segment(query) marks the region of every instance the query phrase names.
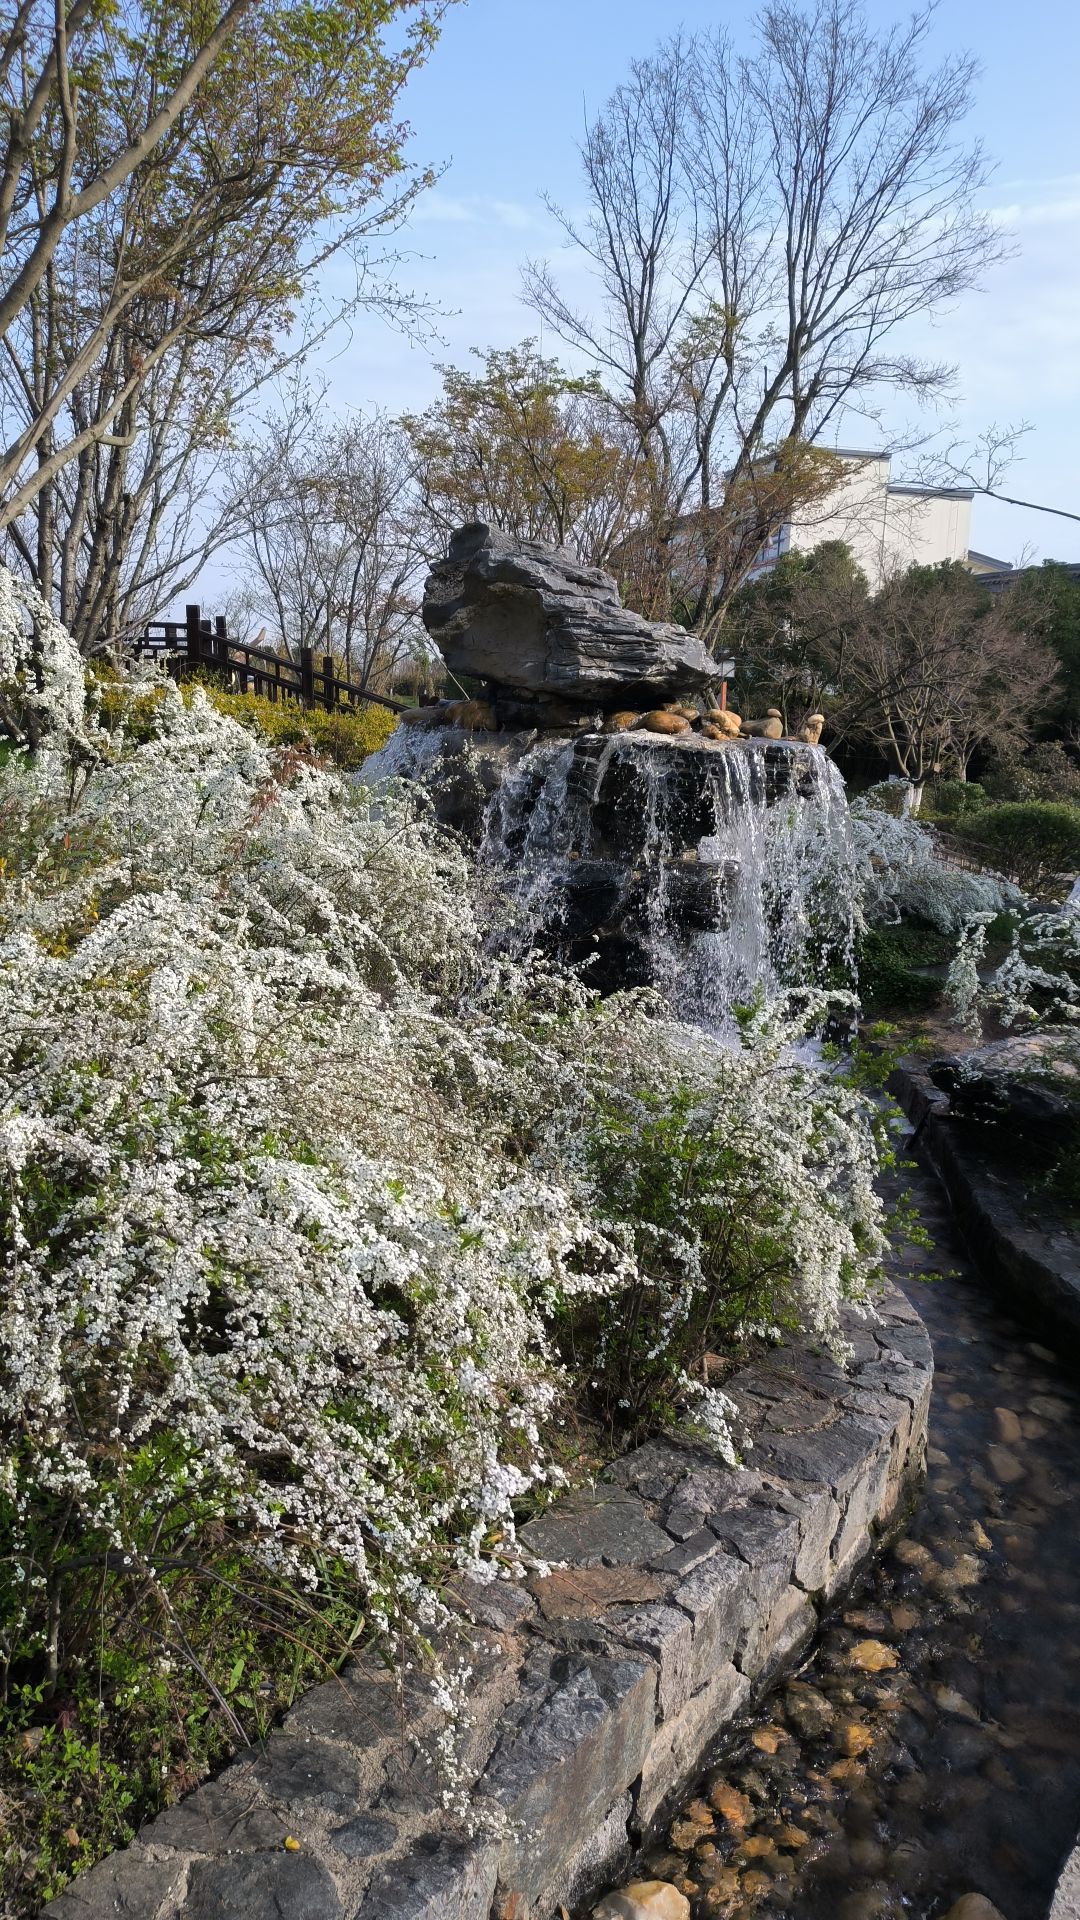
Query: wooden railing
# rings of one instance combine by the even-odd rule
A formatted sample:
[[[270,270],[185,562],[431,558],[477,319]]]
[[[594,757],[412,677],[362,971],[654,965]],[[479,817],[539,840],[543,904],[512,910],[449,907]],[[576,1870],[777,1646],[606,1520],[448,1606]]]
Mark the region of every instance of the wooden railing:
[[[397,712],[406,703],[341,676],[331,655],[316,656],[312,648],[300,647],[297,661],[285,658],[269,648],[239,641],[228,634],[226,620],[220,616],[212,621],[202,615],[199,605],[188,605],[184,622],[153,622],[128,645],[137,657],[155,659],[177,681],[203,671],[225,679],[235,690],[254,693],[272,701],[294,701],[307,708],[322,707],[331,712],[343,702],[353,706],[371,702]]]
[[[954,870],[977,874],[987,874],[994,878],[1005,879],[1022,888],[1023,883],[1017,871],[999,864],[992,866],[988,864],[988,858],[980,858],[980,851],[977,843],[960,843],[936,822],[931,830],[935,846],[935,853],[941,864]],[[1000,862],[1000,853],[995,856]]]

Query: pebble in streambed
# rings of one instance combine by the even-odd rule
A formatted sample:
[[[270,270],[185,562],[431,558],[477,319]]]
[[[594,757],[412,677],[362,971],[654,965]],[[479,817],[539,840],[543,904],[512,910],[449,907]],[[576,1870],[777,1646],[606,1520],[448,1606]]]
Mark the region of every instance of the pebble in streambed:
[[[938,1243],[934,1253],[904,1249],[892,1269],[919,1309],[934,1341],[936,1368],[926,1489],[908,1526],[852,1597],[826,1621],[810,1660],[762,1703],[754,1721],[729,1736],[641,1868],[641,1877],[663,1882],[688,1901],[692,1920],[766,1920],[771,1913],[822,1920],[1043,1920],[1059,1867],[1080,1822],[1080,1539],[1071,1492],[1080,1481],[1080,1390],[1048,1345],[1031,1340],[996,1303],[953,1241],[938,1189],[921,1174],[914,1179],[924,1220]],[[922,1263],[952,1270],[948,1279],[923,1287],[915,1277]]]

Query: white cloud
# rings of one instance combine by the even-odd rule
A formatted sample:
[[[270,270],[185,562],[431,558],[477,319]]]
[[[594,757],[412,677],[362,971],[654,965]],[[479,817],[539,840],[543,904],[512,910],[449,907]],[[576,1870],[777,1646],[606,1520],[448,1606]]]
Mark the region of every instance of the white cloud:
[[[504,227],[516,230],[532,229],[542,224],[535,213],[518,202],[498,200],[491,200],[491,211]]]
[[[475,207],[465,200],[441,193],[436,189],[422,196],[412,213],[410,222],[412,226],[423,224],[473,224],[480,218]]]
[[[1080,195],[1033,202],[1016,202],[988,210],[996,222],[1014,229],[1035,226],[1070,224],[1080,222]]]
[[[456,197],[442,193],[436,189],[421,198],[411,218],[411,225],[432,224],[509,229],[517,231],[535,229],[546,224],[533,209],[518,201],[480,195]]]

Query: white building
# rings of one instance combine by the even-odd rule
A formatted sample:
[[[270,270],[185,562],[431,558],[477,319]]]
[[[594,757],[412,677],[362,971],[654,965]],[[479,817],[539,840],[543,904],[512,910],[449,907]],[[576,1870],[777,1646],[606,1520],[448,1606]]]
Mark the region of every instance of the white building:
[[[794,550],[807,552],[824,541],[846,542],[875,593],[886,579],[914,565],[932,565],[956,560],[979,572],[1004,567],[1007,563],[971,553],[969,545],[973,490],[957,487],[925,487],[896,484],[890,480],[891,457],[888,453],[836,448],[846,470],[843,479],[825,499],[795,513],[772,538],[749,577],[756,578],[771,568],[782,554]]]

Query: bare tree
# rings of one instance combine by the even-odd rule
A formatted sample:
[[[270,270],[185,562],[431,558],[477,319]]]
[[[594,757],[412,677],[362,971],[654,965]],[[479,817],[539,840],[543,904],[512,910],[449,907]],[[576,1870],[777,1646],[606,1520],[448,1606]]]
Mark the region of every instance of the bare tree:
[[[580,314],[565,301],[548,266],[527,269],[526,294],[547,323],[602,373],[639,438],[651,483],[650,515],[642,533],[656,550],[656,582],[671,579],[688,547],[695,561],[681,582],[689,623],[714,641],[730,599],[771,533],[798,504],[823,497],[835,480],[816,450],[844,414],[873,412],[887,391],[926,400],[949,386],[950,368],[920,360],[894,343],[905,321],[937,309],[973,284],[1003,249],[1002,237],[974,203],[987,171],[982,151],[960,142],[975,69],[966,56],[923,69],[930,9],[881,35],[871,31],[857,0],[819,0],[808,12],[784,0],[761,15],[754,50],[740,56],[723,33],[674,39],[633,70],[587,134],[582,154],[591,211],[584,224],[552,209],[593,266],[602,294],[596,313]]]
[[[943,451],[930,454],[921,462],[920,473],[931,484],[948,484],[968,487],[974,492],[1003,503],[1080,523],[1080,511],[1028,500],[1004,493],[1001,488],[1007,474],[1020,456],[1018,450],[1020,441],[1033,430],[1029,423],[1022,422],[1016,425],[991,424],[968,448],[955,441]]]
[[[309,414],[301,391],[287,417],[271,426],[260,443],[245,450],[236,491],[244,527],[234,547],[247,563],[248,605],[290,653],[302,646],[336,657],[358,683],[385,693],[397,668],[425,649],[419,613],[424,568],[422,526],[411,446],[402,430],[383,416],[361,419],[343,428],[325,429],[318,414]]]

